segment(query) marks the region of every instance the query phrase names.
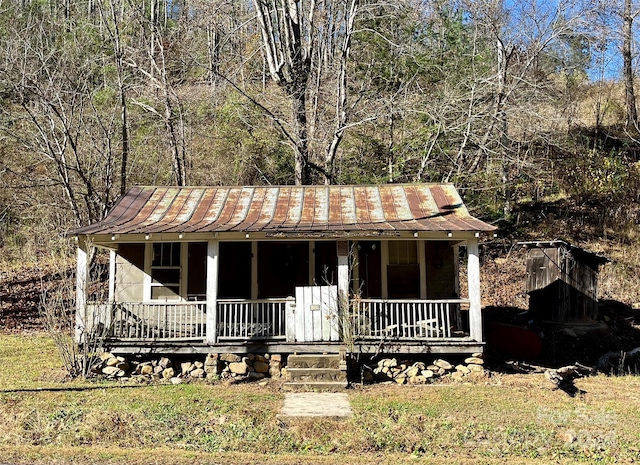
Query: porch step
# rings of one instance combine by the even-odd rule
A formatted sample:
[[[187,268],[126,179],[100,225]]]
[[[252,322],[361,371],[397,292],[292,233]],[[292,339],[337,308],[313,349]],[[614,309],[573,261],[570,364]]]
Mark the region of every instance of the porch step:
[[[287,382],[283,384],[283,390],[291,392],[313,391],[332,392],[339,392],[344,391],[347,386],[346,380],[345,382]]]
[[[338,369],[340,368],[341,356],[338,354],[324,354],[320,355],[316,354],[293,354],[288,356],[287,361],[287,368],[306,368],[310,369],[331,368]]]
[[[337,382],[346,383],[347,379],[346,371],[330,368],[287,368],[287,374],[291,382]]]
[[[347,377],[346,364],[343,357],[339,354],[326,354],[320,355],[316,354],[288,355],[287,362],[287,380],[283,387],[288,390],[320,390],[324,391],[337,390],[343,390],[347,385]]]

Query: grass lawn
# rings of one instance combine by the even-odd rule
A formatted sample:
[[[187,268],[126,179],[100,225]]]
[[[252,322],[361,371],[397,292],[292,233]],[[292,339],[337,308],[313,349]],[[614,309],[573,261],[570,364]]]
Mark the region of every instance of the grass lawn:
[[[265,386],[250,383],[233,385],[223,384],[142,385],[83,381],[64,382],[64,374],[54,346],[47,336],[0,336],[0,461],[10,463],[198,464],[203,463],[260,464],[471,463],[630,463],[640,460],[640,377],[607,378],[601,375],[576,382],[584,394],[572,398],[552,386],[542,375],[516,375],[494,374],[470,384],[441,383],[424,386],[374,385],[347,390],[355,416],[349,419],[277,419],[284,397],[280,382],[272,381]]]

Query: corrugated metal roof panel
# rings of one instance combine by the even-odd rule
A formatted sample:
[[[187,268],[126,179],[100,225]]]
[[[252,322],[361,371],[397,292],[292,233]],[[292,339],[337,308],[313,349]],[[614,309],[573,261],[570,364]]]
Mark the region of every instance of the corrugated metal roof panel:
[[[265,232],[374,231],[492,231],[496,228],[473,217],[469,214],[455,188],[450,184],[399,184],[375,186],[289,186],[239,187],[134,187],[122,197],[103,221],[73,231],[77,235],[180,232],[239,232],[260,231]]]

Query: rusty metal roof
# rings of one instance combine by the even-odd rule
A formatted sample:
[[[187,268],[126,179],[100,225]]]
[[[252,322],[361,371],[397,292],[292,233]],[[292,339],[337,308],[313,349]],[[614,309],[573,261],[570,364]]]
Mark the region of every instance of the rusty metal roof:
[[[396,231],[492,231],[496,228],[470,215],[453,184],[389,184],[374,186],[272,186],[250,187],[135,187],[129,190],[102,221],[73,231],[77,235],[224,232],[308,233],[323,232],[337,232]]]

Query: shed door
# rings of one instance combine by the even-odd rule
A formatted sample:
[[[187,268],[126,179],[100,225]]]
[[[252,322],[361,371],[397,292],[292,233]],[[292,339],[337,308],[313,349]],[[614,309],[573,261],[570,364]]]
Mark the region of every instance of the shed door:
[[[295,337],[297,342],[318,342],[339,341],[339,331],[337,286],[305,286],[296,288],[295,327]]]

